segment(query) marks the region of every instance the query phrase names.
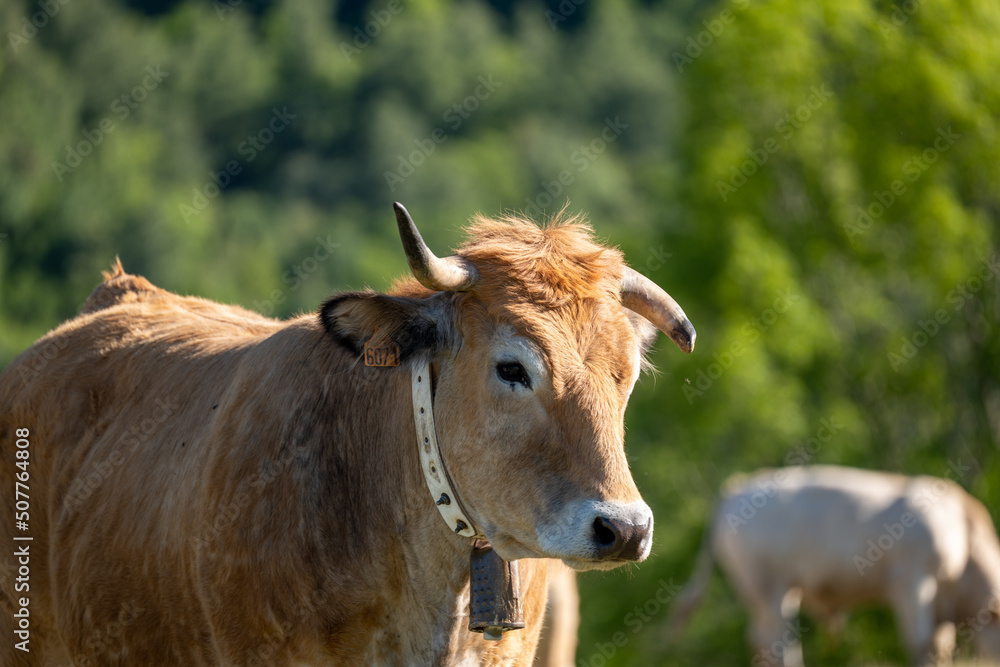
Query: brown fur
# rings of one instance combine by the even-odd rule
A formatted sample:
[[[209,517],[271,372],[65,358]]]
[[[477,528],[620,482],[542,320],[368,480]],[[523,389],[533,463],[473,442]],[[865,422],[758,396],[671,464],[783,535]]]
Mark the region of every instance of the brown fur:
[[[370,310],[367,294],[341,302],[339,346],[314,314],[279,322],[242,309],[166,292],[115,264],[78,316],[46,335],[16,359],[0,377],[0,440],[4,461],[12,461],[15,428],[31,430],[31,654],[0,647],[4,665],[81,664],[252,664],[333,663],[530,665],[545,604],[546,560],[520,560],[526,628],[492,644],[466,631],[469,542],[451,533],[431,504],[419,467],[409,391],[409,359],[397,368],[369,368],[360,363],[355,350],[379,328],[409,342],[406,349],[419,356],[438,329],[400,326],[397,317],[418,312],[433,298],[451,302],[462,343],[458,351],[437,340],[435,410],[445,461],[464,499],[481,523],[509,520],[495,546],[528,545],[536,520],[557,497],[639,498],[623,453],[623,411],[631,385],[636,334],[615,290],[623,268],[620,252],[593,244],[588,229],[576,222],[540,229],[522,221],[477,220],[460,252],[476,264],[484,281],[468,294],[435,296],[407,280],[396,287],[393,312]],[[541,413],[519,416],[500,448],[486,401],[467,400],[479,387],[489,333],[504,323],[538,343],[554,377]],[[13,569],[2,570],[0,634],[12,637]],[[0,466],[0,483],[12,490],[15,468]],[[545,474],[563,480],[555,491],[542,489]],[[7,540],[14,530],[10,511],[0,519]]]
[[[606,442],[585,465],[606,471],[607,479],[594,479],[597,494],[638,497],[627,466],[607,468],[596,460],[615,460],[611,453],[623,447],[622,433],[615,428],[622,420],[630,379],[625,370],[633,365],[628,356],[635,333],[623,320],[618,286],[625,266],[619,250],[600,246],[593,242],[590,228],[578,217],[558,218],[542,229],[518,218],[491,219],[475,218],[470,232],[473,240],[460,247],[456,253],[470,260],[482,274],[482,281],[461,303],[464,319],[475,333],[470,338],[477,341],[498,322],[507,323],[539,342],[553,371],[553,412],[565,439],[582,439],[606,426]],[[562,401],[570,393],[578,400]]]

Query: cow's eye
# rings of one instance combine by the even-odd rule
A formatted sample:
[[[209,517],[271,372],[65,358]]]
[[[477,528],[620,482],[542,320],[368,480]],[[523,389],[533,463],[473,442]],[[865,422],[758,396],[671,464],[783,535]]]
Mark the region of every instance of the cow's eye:
[[[530,387],[530,379],[522,365],[516,362],[501,362],[496,365],[496,371],[499,378],[505,382],[510,383],[520,383],[526,387]]]

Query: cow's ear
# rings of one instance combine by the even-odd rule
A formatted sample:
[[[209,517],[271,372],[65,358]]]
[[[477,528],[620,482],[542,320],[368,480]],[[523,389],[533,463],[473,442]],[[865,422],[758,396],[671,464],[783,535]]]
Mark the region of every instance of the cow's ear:
[[[389,339],[400,346],[400,357],[405,359],[415,352],[436,349],[444,343],[447,326],[445,312],[448,305],[438,298],[432,297],[424,299],[387,296],[369,291],[340,294],[325,302],[320,311],[320,318],[328,333],[338,342],[357,354],[361,354],[365,344],[378,332],[380,340]]]

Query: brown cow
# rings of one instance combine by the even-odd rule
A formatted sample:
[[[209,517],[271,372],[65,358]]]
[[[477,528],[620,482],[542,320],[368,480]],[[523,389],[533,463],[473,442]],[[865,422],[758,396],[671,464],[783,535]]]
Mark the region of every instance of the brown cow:
[[[413,274],[386,295],[370,292],[339,294],[314,313],[279,322],[233,307],[169,293],[116,267],[77,316],[40,339],[0,374],[0,480],[7,494],[14,488],[15,450],[30,452],[30,522],[27,532],[14,531],[13,511],[0,514],[4,535],[28,536],[30,589],[16,588],[17,563],[3,574],[0,663],[19,664],[237,665],[246,664],[531,665],[545,600],[547,560],[520,561],[520,588],[526,627],[491,643],[468,631],[470,534],[482,533],[503,559],[556,558],[578,570],[611,568],[649,555],[653,518],[631,479],[623,447],[625,406],[657,326],[689,352],[696,334],[677,303],[650,281],[625,266],[619,251],[594,244],[587,227],[572,219],[541,228],[519,219],[476,219],[456,257],[438,258],[426,248],[404,208],[396,205],[397,221]],[[446,525],[429,492],[418,449],[414,390],[428,362],[440,452],[456,497],[447,502],[473,525]],[[30,614],[28,654],[11,645],[24,608]],[[375,361],[400,365],[367,366],[366,342],[382,351]]]

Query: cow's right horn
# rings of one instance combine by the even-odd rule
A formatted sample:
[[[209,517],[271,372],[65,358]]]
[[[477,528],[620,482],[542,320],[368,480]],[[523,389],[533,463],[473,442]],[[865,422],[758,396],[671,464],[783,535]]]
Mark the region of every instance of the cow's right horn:
[[[464,258],[457,256],[439,258],[432,253],[423,240],[412,219],[403,205],[397,202],[393,205],[406,258],[414,277],[427,288],[440,291],[465,291],[471,289],[479,279],[479,274],[475,267]]]
[[[644,317],[672,339],[682,351],[690,353],[693,349],[696,337],[695,329],[675,300],[651,280],[633,269],[626,267],[620,286],[622,305]]]

